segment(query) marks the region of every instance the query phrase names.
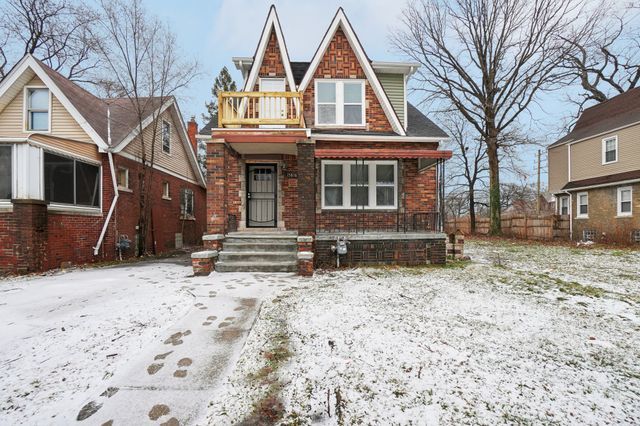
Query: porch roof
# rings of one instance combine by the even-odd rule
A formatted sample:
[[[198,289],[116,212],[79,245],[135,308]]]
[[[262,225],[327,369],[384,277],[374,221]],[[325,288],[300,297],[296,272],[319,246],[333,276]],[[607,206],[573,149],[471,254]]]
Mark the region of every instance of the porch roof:
[[[315,158],[383,158],[387,159],[408,158],[450,159],[452,156],[452,151],[446,150],[442,150],[407,148],[393,148],[385,149],[364,148],[360,149],[315,149]]]

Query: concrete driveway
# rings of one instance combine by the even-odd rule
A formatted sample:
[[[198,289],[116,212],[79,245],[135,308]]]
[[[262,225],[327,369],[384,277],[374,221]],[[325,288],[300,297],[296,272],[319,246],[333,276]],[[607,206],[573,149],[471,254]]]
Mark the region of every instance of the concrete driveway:
[[[0,349],[0,415],[13,424],[147,424],[184,425],[197,423],[222,380],[232,371],[263,300],[297,283],[297,278],[290,274],[213,274],[208,277],[190,277],[191,269],[184,259],[148,262],[116,267],[73,271],[35,278],[0,281],[0,337],[5,344]]]

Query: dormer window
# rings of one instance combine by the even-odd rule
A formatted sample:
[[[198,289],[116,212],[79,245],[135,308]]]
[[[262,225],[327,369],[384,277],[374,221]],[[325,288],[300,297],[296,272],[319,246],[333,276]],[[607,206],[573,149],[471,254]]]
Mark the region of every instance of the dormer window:
[[[364,80],[347,80],[317,79],[315,83],[316,103],[316,119],[315,121],[318,126],[365,126],[364,111],[364,105],[365,91]]]
[[[48,132],[49,130],[50,118],[49,112],[50,100],[50,94],[48,88],[26,88],[26,131],[33,131]]]
[[[603,149],[603,164],[607,164],[614,163],[618,161],[618,140],[616,135],[612,137],[606,138],[602,141],[603,146],[602,151]]]

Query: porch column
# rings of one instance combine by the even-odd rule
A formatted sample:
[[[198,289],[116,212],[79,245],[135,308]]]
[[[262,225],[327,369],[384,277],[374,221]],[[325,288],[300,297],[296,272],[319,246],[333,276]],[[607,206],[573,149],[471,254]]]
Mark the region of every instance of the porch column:
[[[298,181],[297,185],[298,197],[298,271],[301,276],[311,276],[313,272],[314,263],[313,259],[314,255],[314,244],[316,229],[316,205],[315,168],[315,143],[310,141],[302,141],[297,143],[297,159]]]
[[[203,238],[203,241],[206,248],[218,250],[221,249],[222,241],[226,232],[227,208],[226,189],[227,184],[226,177],[228,149],[224,140],[214,140],[207,144],[207,233]]]

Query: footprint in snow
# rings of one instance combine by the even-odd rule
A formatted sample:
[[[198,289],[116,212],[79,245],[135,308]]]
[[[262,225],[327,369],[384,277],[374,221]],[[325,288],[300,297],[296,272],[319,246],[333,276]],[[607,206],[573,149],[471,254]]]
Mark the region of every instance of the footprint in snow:
[[[178,378],[182,378],[186,377],[188,373],[186,368],[178,368],[173,374],[174,377]],[[189,358],[182,358],[182,359],[178,361],[177,365],[179,366],[177,367],[189,367],[194,362]]]

